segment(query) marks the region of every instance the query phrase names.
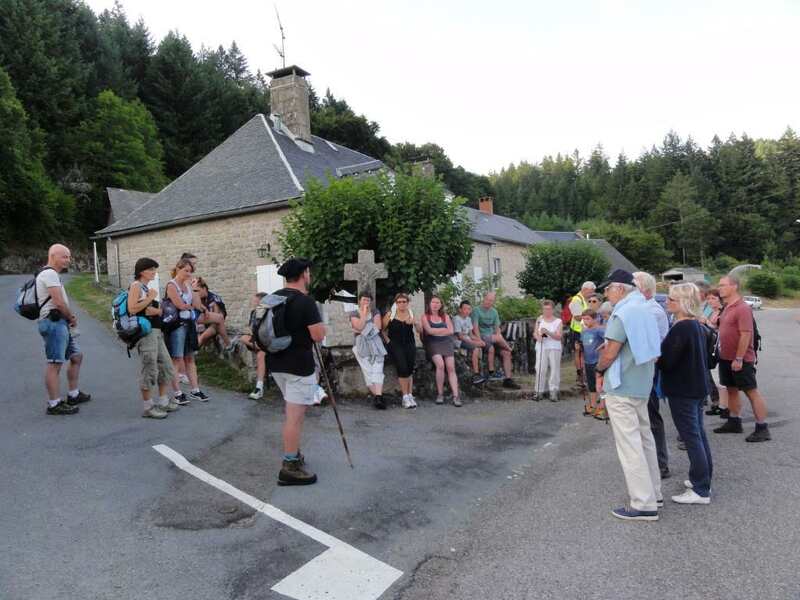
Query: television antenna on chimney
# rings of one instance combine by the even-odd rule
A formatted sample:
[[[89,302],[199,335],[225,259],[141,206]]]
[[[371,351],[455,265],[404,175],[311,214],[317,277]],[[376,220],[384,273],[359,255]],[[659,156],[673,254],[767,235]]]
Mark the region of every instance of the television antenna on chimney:
[[[282,61],[282,68],[286,68],[285,51],[285,34],[284,29],[281,22],[279,13],[276,5],[274,5],[277,19],[281,35],[281,44],[280,49],[275,43],[273,46],[278,54]]]

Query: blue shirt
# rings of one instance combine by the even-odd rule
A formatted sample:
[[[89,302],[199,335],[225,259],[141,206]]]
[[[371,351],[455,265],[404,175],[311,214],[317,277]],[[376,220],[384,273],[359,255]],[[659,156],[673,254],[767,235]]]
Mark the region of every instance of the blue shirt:
[[[614,395],[628,397],[644,399],[649,397],[653,382],[655,359],[637,366],[623,322],[616,316],[612,314],[608,322],[605,335],[606,339],[616,341],[622,344],[619,354],[619,359],[621,363],[621,384],[616,388],[605,387],[606,392]]]
[[[584,359],[587,364],[596,365],[599,360],[599,347],[603,344],[605,335],[605,327],[596,327],[591,329],[583,328],[581,332],[581,340],[584,350]]]

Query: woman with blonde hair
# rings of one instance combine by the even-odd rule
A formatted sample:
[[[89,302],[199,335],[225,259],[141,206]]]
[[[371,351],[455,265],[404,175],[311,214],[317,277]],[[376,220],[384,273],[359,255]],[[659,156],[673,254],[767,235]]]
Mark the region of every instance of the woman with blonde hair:
[[[692,283],[679,283],[670,288],[667,300],[667,310],[672,314],[674,321],[662,343],[658,367],[661,373],[661,388],[669,403],[673,420],[687,451],[690,463],[689,478],[685,483],[686,489],[683,493],[672,497],[673,502],[684,504],[709,504],[713,467],[710,449],[703,425],[703,402],[708,393],[707,339],[704,328],[700,321],[702,313],[699,289]]]
[[[176,404],[188,404],[190,399],[206,402],[211,398],[199,389],[197,372],[194,356],[199,347],[196,326],[196,314],[194,304],[193,288],[191,284],[194,267],[190,259],[180,259],[171,273],[172,279],[166,284],[166,298],[178,310],[178,320],[171,328],[168,338],[168,347],[176,375],[173,381],[173,387]],[[181,372],[185,373],[188,377],[191,388],[188,397],[181,391],[177,375]],[[201,312],[207,310],[202,307]]]

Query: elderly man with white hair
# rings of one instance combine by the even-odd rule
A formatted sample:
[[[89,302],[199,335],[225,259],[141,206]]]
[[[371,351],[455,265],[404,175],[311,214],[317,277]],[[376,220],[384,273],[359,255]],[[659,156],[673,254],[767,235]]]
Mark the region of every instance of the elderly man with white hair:
[[[660,354],[660,338],[655,318],[646,305],[644,297],[634,285],[634,279],[630,272],[619,269],[612,272],[601,288],[605,288],[607,297],[614,306],[614,310],[606,326],[605,337],[606,342],[595,371],[604,376],[603,387],[606,394],[606,408],[609,415],[618,455],[624,473],[631,504],[612,510],[613,516],[626,520],[658,521],[658,507],[663,504],[661,484],[655,445],[650,427],[647,405],[652,386],[655,362]]]
[[[660,413],[660,399],[657,392],[657,383],[660,376],[656,368],[653,384],[648,403],[648,409],[651,427],[657,450],[657,455],[661,478],[665,479],[670,477],[669,462],[664,421]],[[669,329],[668,317],[666,312],[655,299],[656,287],[656,280],[651,274],[639,271],[633,273],[634,283],[646,300],[645,304],[656,320],[661,342],[666,336]]]
[[[584,387],[585,384],[583,376],[583,356],[580,336],[582,329],[582,318],[583,312],[589,308],[589,299],[594,293],[596,289],[595,283],[591,281],[587,281],[582,284],[580,292],[571,299],[568,307],[572,317],[570,324],[570,329],[574,340],[575,358],[575,364],[578,381],[580,386]]]
[[[36,290],[38,298],[44,299],[40,309],[38,324],[38,330],[44,342],[46,359],[45,382],[48,394],[47,415],[70,415],[79,412],[78,404],[89,401],[92,397],[79,390],[79,375],[83,357],[77,343],[76,332],[77,317],[70,307],[69,300],[61,282],[59,274],[66,271],[71,261],[70,249],[60,244],[55,244],[49,248],[47,265],[38,271],[36,278]],[[60,386],[59,379],[63,363],[68,363],[67,371],[68,389],[67,397],[63,401],[59,391]]]

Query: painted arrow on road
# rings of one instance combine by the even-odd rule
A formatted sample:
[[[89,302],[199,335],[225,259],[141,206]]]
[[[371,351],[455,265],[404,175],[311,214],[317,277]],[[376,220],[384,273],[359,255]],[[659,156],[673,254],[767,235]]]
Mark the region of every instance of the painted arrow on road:
[[[273,591],[298,600],[376,600],[402,575],[401,571],[306,523],[273,506],[262,501],[217,478],[189,462],[184,456],[165,445],[161,444],[152,447],[184,471],[251,507],[257,511],[313,539],[328,549],[292,573],[272,587]]]

